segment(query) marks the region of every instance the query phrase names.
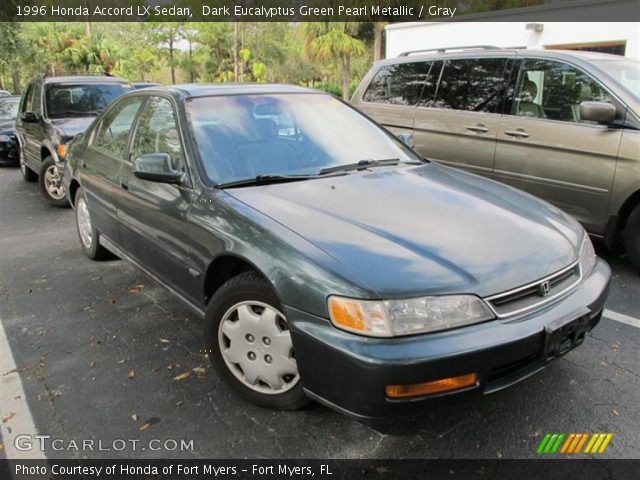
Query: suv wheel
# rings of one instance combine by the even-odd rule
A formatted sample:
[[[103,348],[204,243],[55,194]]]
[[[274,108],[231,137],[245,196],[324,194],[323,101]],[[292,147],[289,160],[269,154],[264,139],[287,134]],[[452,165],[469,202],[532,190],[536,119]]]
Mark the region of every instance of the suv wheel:
[[[630,262],[638,273],[640,273],[640,205],[637,205],[629,217],[626,224],[624,232],[624,240],[626,252]]]
[[[51,205],[58,207],[65,207],[69,206],[66,196],[66,192],[56,165],[52,157],[49,156],[45,158],[42,165],[39,177],[40,188],[43,195]]]
[[[75,203],[76,223],[78,235],[84,253],[90,258],[94,260],[99,260],[108,258],[111,256],[110,252],[101,245],[99,240],[100,236],[92,222],[90,213],[83,188],[78,188],[75,198]]]
[[[38,175],[32,170],[27,166],[24,156],[24,151],[23,153],[21,148],[19,155],[19,164],[23,179],[27,182],[34,182],[38,179]]]
[[[205,338],[210,360],[214,367],[235,392],[244,399],[260,406],[281,410],[294,410],[306,406],[310,401],[304,394],[294,354],[290,331],[278,301],[270,286],[264,279],[254,272],[245,272],[226,282],[215,294],[209,303],[205,316]]]

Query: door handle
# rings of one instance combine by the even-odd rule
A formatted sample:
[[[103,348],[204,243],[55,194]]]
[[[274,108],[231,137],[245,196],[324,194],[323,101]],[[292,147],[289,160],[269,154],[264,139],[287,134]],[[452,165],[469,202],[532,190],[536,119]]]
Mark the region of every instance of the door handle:
[[[472,131],[476,133],[486,133],[490,130],[481,124],[476,124],[478,125],[468,126],[467,125],[466,129]]]
[[[505,130],[504,132],[506,135],[518,138],[528,138],[530,135],[523,129],[519,128],[515,130]]]
[[[123,190],[128,191],[129,189],[129,188],[128,184],[121,182],[120,181],[120,186]]]

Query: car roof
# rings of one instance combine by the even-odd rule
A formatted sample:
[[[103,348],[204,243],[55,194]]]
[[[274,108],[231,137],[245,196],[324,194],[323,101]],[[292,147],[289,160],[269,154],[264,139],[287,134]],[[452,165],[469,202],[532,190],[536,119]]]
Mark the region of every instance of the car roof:
[[[562,60],[580,60],[588,62],[595,61],[618,60],[628,59],[627,57],[597,52],[570,50],[553,50],[517,49],[499,48],[497,47],[493,49],[489,48],[483,49],[459,49],[446,51],[434,51],[427,53],[421,53],[418,49],[415,54],[401,55],[397,57],[386,59],[379,62],[380,65],[419,61],[424,60],[431,60],[435,58],[466,58],[473,57],[482,58],[499,56],[524,57],[531,56],[548,58]]]
[[[271,84],[244,84],[227,83],[223,84],[185,84],[151,87],[136,91],[145,94],[150,94],[154,92],[168,92],[176,94],[186,98],[213,96],[238,95],[259,94],[294,93],[325,93],[313,89],[291,85]]]
[[[67,76],[42,76],[43,79],[46,84],[67,83],[119,83],[123,84],[130,82],[124,79],[107,75],[69,75]]]

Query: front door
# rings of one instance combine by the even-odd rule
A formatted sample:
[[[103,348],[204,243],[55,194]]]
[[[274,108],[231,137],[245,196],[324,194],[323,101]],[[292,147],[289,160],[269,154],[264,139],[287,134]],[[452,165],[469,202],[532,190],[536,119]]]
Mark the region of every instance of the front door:
[[[496,179],[531,193],[554,204],[579,220],[591,233],[602,234],[606,224],[608,204],[615,170],[617,154],[622,130],[581,120],[579,110],[580,103],[584,101],[615,101],[603,85],[581,69],[563,62],[544,59],[525,59],[522,64],[510,114],[504,115],[499,127],[494,174]],[[619,107],[620,114],[624,115],[624,109]]]
[[[195,195],[190,185],[189,170],[179,130],[175,105],[168,97],[151,96],[147,100],[140,115],[133,136],[129,158],[133,160],[143,154],[156,153],[165,153],[170,155],[176,167],[185,172],[185,183],[177,185],[144,180],[134,176],[133,161],[125,163],[118,179],[119,187],[123,193],[123,202],[119,203],[118,215],[125,250],[148,271],[179,293],[196,302],[200,301],[198,272],[192,266],[189,230],[186,217]]]

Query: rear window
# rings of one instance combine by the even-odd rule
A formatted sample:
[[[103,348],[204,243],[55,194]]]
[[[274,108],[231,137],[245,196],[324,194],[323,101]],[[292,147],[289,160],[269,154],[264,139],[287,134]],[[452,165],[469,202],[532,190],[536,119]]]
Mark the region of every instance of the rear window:
[[[444,69],[437,90],[434,106],[438,108],[483,112],[496,112],[505,88],[505,73],[506,59],[481,58],[483,59],[471,59],[449,60],[445,62]]]
[[[111,103],[115,99],[130,89],[118,83],[110,83],[100,84],[96,83],[94,84],[51,84],[46,86],[45,95],[45,101],[47,116],[50,118],[65,118],[83,116],[95,116]]]
[[[366,102],[400,105],[415,105],[419,100],[425,80],[429,73],[431,62],[416,62],[412,63],[404,63],[382,67],[375,75],[362,98]]]

